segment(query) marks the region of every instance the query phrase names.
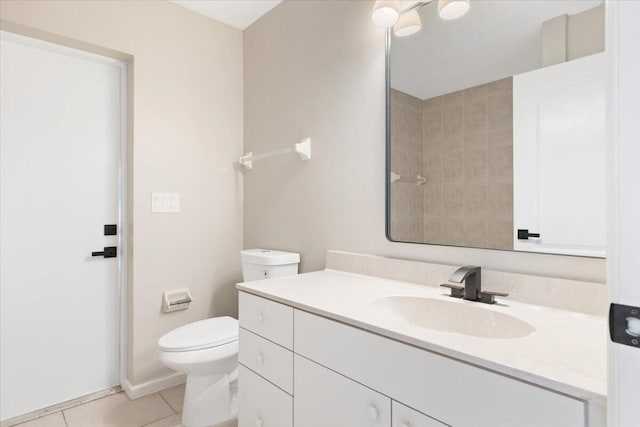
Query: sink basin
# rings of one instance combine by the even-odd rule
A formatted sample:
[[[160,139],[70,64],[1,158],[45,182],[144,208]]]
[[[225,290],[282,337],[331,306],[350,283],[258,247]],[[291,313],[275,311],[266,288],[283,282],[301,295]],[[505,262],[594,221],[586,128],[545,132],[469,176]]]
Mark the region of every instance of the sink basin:
[[[515,317],[479,306],[480,303],[461,301],[450,301],[421,297],[399,296],[391,296],[376,300],[372,303],[383,313],[391,319],[422,328],[444,332],[454,333],[477,337],[497,339],[511,339],[525,337],[535,331],[534,327],[528,323]]]

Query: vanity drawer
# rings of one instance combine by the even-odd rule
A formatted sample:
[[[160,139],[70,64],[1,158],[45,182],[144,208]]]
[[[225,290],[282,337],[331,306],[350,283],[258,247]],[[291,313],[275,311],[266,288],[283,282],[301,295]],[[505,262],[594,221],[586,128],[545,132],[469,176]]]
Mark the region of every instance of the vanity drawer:
[[[244,366],[240,365],[239,370],[238,398],[239,402],[238,427],[292,427],[293,398],[261,377],[254,373]]]
[[[286,349],[251,332],[241,328],[239,335],[239,363],[245,366],[284,390],[289,394],[293,394],[293,353]]]
[[[302,355],[324,366],[447,424],[457,427],[585,427],[585,402],[557,393],[481,368],[402,343],[328,319],[295,309],[295,353]]]
[[[414,410],[395,401],[392,401],[392,427],[447,427],[446,425],[434,419]]]
[[[241,327],[289,349],[293,349],[293,308],[282,304],[278,303],[250,294],[244,292],[240,292],[239,297],[239,322]]]

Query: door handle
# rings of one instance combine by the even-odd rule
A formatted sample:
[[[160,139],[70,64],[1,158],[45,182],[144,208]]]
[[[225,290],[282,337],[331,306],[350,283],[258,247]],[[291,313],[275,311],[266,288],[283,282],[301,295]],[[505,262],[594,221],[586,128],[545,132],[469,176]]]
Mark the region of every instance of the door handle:
[[[531,237],[532,238],[540,238],[540,233],[530,233],[528,229],[518,229],[517,232],[517,236],[518,240],[527,240]]]
[[[102,251],[97,252],[93,252],[90,254],[94,257],[98,256],[102,256],[105,258],[112,258],[117,256],[117,249],[116,245],[111,247],[104,247]]]

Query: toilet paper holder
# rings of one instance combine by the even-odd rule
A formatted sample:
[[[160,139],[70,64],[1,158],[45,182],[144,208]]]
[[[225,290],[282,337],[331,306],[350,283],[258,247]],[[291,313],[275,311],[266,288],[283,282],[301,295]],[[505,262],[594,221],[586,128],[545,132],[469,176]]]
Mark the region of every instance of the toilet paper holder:
[[[186,287],[185,289],[181,289],[163,292],[163,311],[166,313],[181,310],[186,310],[189,306],[193,299],[189,291]]]

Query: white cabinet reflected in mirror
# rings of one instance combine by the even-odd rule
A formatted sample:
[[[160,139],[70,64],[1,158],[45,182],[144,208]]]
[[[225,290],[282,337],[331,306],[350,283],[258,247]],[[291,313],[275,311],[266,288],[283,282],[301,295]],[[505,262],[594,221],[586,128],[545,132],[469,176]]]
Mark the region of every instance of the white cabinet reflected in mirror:
[[[607,60],[604,50],[604,8],[601,1],[587,0],[557,1],[471,0],[469,12],[457,20],[439,20],[435,2],[417,8],[422,26],[420,31],[405,37],[397,37],[392,28],[388,36],[387,179],[387,237],[394,241],[599,257],[605,257],[605,91]],[[405,7],[410,7],[416,2],[403,2]]]

